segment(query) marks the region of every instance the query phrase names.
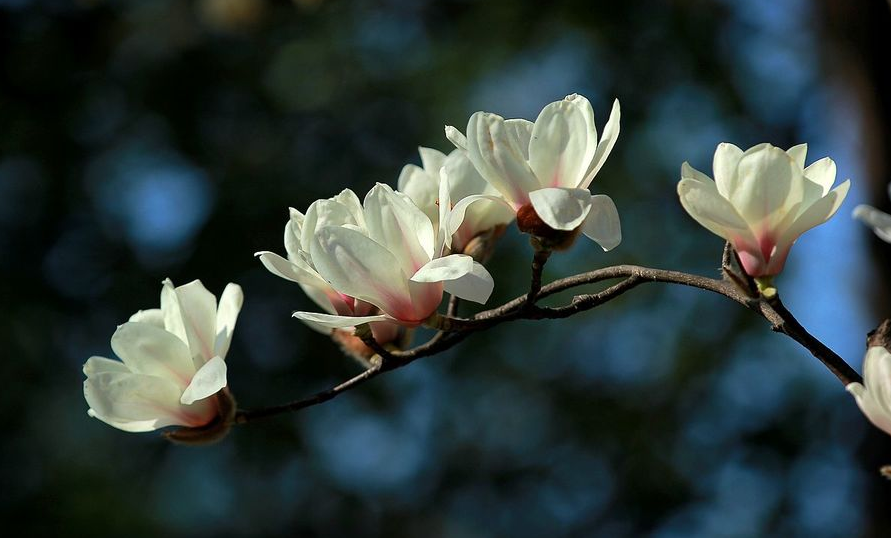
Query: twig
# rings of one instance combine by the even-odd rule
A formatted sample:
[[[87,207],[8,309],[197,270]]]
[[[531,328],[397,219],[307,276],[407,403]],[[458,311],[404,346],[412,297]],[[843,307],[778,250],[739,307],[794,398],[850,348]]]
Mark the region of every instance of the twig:
[[[542,287],[542,275],[544,267],[548,260],[551,254],[551,250],[536,244],[532,264],[532,272],[529,292],[527,293],[524,307],[529,308],[533,308],[540,292]]]

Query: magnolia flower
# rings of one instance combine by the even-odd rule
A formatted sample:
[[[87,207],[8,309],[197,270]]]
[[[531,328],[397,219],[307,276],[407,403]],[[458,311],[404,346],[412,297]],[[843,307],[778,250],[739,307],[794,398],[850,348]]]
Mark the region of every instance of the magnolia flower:
[[[802,233],[826,221],[835,213],[846,196],[850,183],[846,181],[831,191],[836,175],[836,165],[828,156],[804,168],[807,146],[802,144],[785,151],[766,143],[757,145],[745,151],[730,143],[722,143],[717,147],[714,157],[714,181],[685,162],[682,167],[678,191],[683,208],[698,222],[712,232],[730,242],[738,254],[744,270],[752,277],[769,277],[781,273],[791,246]]]
[[[447,182],[450,199],[459,201],[467,197],[480,194],[497,197],[499,192],[482,178],[467,157],[466,152],[456,149],[447,156],[436,150],[420,146],[419,150],[423,168],[410,163],[404,166],[398,180],[398,189],[409,197],[430,219],[434,226],[435,233],[439,235],[439,217],[440,209],[439,190],[444,177]],[[470,241],[479,236],[500,226],[510,223],[514,217],[514,212],[503,204],[485,198],[467,209],[460,226],[453,234],[451,248],[453,252],[464,252]]]
[[[891,353],[882,346],[873,346],[868,349],[863,362],[863,372],[864,384],[856,382],[847,385],[846,390],[853,395],[860,409],[873,424],[887,433],[891,435]]]
[[[305,215],[295,209],[290,208],[290,218],[284,229],[284,241],[287,259],[271,252],[263,251],[256,253],[263,265],[271,272],[280,277],[297,283],[310,298],[328,314],[361,318],[380,314],[379,309],[370,303],[335,290],[316,269],[309,250],[318,230],[328,226],[345,226],[365,230],[365,220],[362,204],[353,191],[346,189],[334,197],[313,202],[309,207]],[[399,326],[389,322],[371,324],[373,333],[379,343],[387,343],[399,338]],[[324,333],[331,333],[332,329],[329,325],[320,324],[307,319],[303,319],[311,328]]]
[[[407,196],[379,183],[366,195],[363,206],[350,223],[315,224],[312,238],[306,238],[306,221],[304,227],[303,245],[309,244],[312,264],[319,276],[347,300],[363,301],[378,308],[381,313],[363,316],[298,312],[294,314],[298,318],[332,328],[350,327],[369,322],[389,321],[412,327],[420,324],[436,312],[444,291],[465,299],[482,303],[488,299],[494,285],[489,273],[469,256],[457,254],[441,256],[444,241],[436,239],[432,222]],[[442,214],[447,216],[448,203],[443,203]],[[441,193],[440,198],[448,201],[448,191]]]
[[[520,230],[542,237],[554,235],[574,238],[577,230],[599,243],[604,250],[609,250],[620,244],[621,236],[618,213],[612,200],[607,195],[591,195],[588,187],[611,151],[619,134],[620,108],[616,99],[599,143],[592,108],[587,98],[574,94],[544,107],[534,123],[523,119],[505,119],[493,113],[477,112],[469,119],[465,136],[452,126],[446,126],[446,136],[460,149],[465,150],[468,157],[483,178],[493,186],[517,215]],[[453,217],[458,223],[466,207],[480,199],[496,199],[490,196],[480,195],[466,198],[455,205]]]
[[[173,425],[204,429],[201,433],[205,442],[226,432],[235,410],[234,403],[227,389],[227,371],[225,359],[243,300],[242,290],[237,284],[227,284],[218,304],[216,298],[197,280],[176,288],[169,279],[164,281],[161,294],[161,308],[139,311],[116,330],[111,339],[111,347],[121,361],[94,356],[85,363],[83,370],[87,377],[84,383],[84,395],[90,407],[88,414],[116,428],[130,432],[146,432]],[[168,434],[175,440],[188,440],[191,436],[186,429]]]
[[[871,227],[876,235],[885,242],[891,243],[891,215],[883,212],[871,206],[861,204],[854,208],[853,216]],[[889,185],[889,196],[891,196],[891,185]]]

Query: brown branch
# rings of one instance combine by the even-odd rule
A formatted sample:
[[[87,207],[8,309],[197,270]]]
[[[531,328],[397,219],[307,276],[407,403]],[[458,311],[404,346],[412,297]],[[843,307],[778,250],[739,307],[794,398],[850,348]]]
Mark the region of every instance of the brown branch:
[[[540,285],[541,270],[547,260],[546,256],[534,262],[531,291],[498,307],[480,312],[470,318],[435,315],[428,325],[438,329],[436,335],[424,344],[405,351],[388,351],[381,346],[369,335],[358,334],[368,346],[378,353],[379,358],[370,369],[342,384],[304,399],[277,406],[250,411],[238,411],[235,422],[238,424],[322,403],[356,387],[386,371],[402,367],[421,358],[439,353],[457,345],[472,333],[490,328],[502,323],[519,319],[554,319],[568,317],[597,307],[644,283],[658,282],[682,285],[716,293],[743,305],[771,323],[772,329],[790,337],[807,349],[846,385],[862,379],[842,358],[805,330],[779,300],[777,295],[768,300],[751,296],[737,282],[710,278],[681,272],[630,265],[612,266],[561,279],[544,286]],[[553,307],[528,307],[541,299],[576,287],[616,279],[623,280],[596,293],[575,296],[568,305]],[[455,302],[450,304],[449,311],[454,311]],[[538,273],[538,286],[534,283]]]

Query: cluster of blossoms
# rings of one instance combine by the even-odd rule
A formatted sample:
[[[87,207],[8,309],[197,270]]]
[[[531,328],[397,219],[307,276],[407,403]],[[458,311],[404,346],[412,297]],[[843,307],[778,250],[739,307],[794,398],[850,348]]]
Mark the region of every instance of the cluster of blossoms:
[[[268,251],[256,253],[262,265],[275,275],[298,284],[321,311],[293,314],[314,330],[327,333],[360,360],[369,360],[375,353],[353,334],[366,327],[380,346],[403,349],[417,325],[434,325],[444,294],[484,304],[493,290],[494,280],[484,266],[498,238],[515,219],[519,230],[530,235],[535,249],[547,252],[569,248],[582,233],[608,252],[622,240],[618,210],[609,195],[591,193],[590,186],[619,138],[620,106],[617,100],[599,137],[591,104],[583,96],[573,95],[545,106],[534,122],[479,111],[469,118],[465,131],[446,126],[446,138],[456,147],[448,155],[431,148],[420,148],[421,166],[407,164],[399,175],[397,189],[378,182],[362,199],[350,189],[310,204],[305,213],[292,208],[284,230],[284,256]],[[174,425],[183,427],[167,435],[184,443],[217,439],[232,422],[235,406],[227,387],[225,357],[242,299],[239,286],[229,284],[219,302],[197,281],[175,289],[169,280],[163,283],[160,309],[139,312],[113,334],[111,346],[122,362],[96,357],[86,362],[84,391],[92,416],[124,431],[147,431]],[[684,209],[704,227],[729,242],[739,256],[740,267],[764,289],[783,268],[791,248],[800,235],[834,216],[848,192],[849,180],[835,187],[836,165],[827,157],[806,165],[806,144],[783,150],[766,143],[744,150],[727,143],[719,145],[714,156],[713,179],[683,163],[677,191]],[[866,356],[865,386],[855,382],[848,386],[869,419],[891,434],[891,352],[874,346]],[[891,216],[861,205],[855,215],[873,225],[880,236],[891,242]]]

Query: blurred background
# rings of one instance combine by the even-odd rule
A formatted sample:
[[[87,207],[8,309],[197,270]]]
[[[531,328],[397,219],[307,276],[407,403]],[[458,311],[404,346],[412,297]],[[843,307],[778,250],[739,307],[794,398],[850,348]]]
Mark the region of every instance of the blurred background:
[[[891,536],[891,483],[878,477],[878,466],[891,463],[891,439],[869,426],[840,384],[805,351],[735,304],[694,290],[649,284],[593,312],[562,321],[513,323],[473,337],[448,353],[412,364],[324,405],[236,428],[224,442],[205,448],[174,447],[153,434],[125,434],[86,416],[81,367],[90,354],[113,356],[108,341],[116,326],[138,309],[156,307],[163,277],[181,284],[199,277],[216,294],[231,280],[244,286],[246,300],[228,359],[230,386],[245,409],[281,402],[328,387],[360,371],[332,343],[290,317],[292,310],[313,308],[297,286],[266,273],[251,254],[261,249],[281,252],[288,205],[301,209],[348,186],[363,193],[377,181],[394,183],[403,164],[418,161],[417,144],[448,150],[443,124],[462,126],[476,109],[532,119],[544,105],[574,91],[590,97],[601,127],[614,97],[622,101],[622,135],[592,189],[612,195],[623,218],[624,244],[607,254],[586,240],[548,263],[546,280],[616,263],[635,263],[716,275],[723,243],[685,215],[674,194],[683,160],[708,173],[717,143],[811,144],[808,162],[829,154],[854,185],[837,217],[802,237],[777,285],[803,324],[859,369],[866,333],[891,314],[891,248],[849,217],[857,202],[888,209],[891,13],[885,0],[428,1],[424,0],[0,0],[0,339],[3,343],[0,454],[0,516],[9,535],[171,536],[536,537],[591,536],[622,537]],[[528,281],[529,243],[512,228],[497,249],[493,305],[522,293]]]

